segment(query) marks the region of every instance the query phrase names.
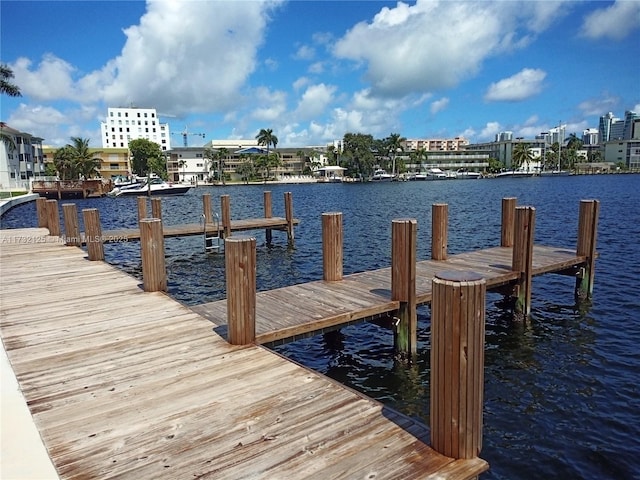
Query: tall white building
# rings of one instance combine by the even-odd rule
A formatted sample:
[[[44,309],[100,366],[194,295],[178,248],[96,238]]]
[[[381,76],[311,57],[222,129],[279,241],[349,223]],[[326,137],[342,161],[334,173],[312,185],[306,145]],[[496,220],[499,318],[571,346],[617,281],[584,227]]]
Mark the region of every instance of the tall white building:
[[[102,148],[128,148],[130,141],[142,138],[149,140],[158,144],[163,151],[171,149],[170,133],[168,124],[161,124],[157,115],[156,109],[130,107],[132,108],[108,108],[107,117],[106,121],[101,123]]]

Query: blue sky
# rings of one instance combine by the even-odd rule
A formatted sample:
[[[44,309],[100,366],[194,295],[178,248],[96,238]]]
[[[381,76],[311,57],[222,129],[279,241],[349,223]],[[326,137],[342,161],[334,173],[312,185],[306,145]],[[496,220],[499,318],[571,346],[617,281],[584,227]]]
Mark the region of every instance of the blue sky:
[[[22,98],[1,97],[0,120],[15,128],[44,138],[47,145],[62,146],[72,137],[89,138],[92,146],[100,146],[100,124],[110,107],[134,105],[158,110],[161,122],[170,124],[173,146],[182,146],[182,131],[205,134],[205,138],[189,135],[190,147],[215,139],[253,139],[261,128],[272,128],[281,148],[324,145],[349,133],[365,133],[381,139],[394,132],[408,138],[449,138],[461,135],[473,142],[492,141],[497,132],[508,130],[528,139],[563,122],[570,134],[598,127],[598,117],[610,111],[621,118],[626,110],[640,111],[640,1],[437,1],[397,2],[375,1],[106,1],[1,1],[0,61],[13,69]]]

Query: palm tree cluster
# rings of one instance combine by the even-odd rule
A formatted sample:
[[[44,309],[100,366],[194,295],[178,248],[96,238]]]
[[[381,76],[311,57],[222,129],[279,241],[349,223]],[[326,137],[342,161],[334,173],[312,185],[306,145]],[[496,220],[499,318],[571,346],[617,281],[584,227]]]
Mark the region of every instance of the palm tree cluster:
[[[71,143],[60,148],[55,151],[53,161],[58,176],[61,180],[84,179],[88,179],[99,175],[98,171],[100,164],[100,158],[96,156],[99,152],[90,150],[89,145],[89,139],[85,139],[77,137],[71,137]]]
[[[263,177],[265,181],[269,178],[271,170],[277,168],[283,164],[277,152],[270,152],[270,146],[273,145],[274,151],[278,143],[278,137],[274,134],[272,129],[261,129],[255,138],[257,139],[258,145],[265,146],[267,150],[266,155],[259,156],[254,163],[255,168],[259,171],[266,172],[266,176]]]

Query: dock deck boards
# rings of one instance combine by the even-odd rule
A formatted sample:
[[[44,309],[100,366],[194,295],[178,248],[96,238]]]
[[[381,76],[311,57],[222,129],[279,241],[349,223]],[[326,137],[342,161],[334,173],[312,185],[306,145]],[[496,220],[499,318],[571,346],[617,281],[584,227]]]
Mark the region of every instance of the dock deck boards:
[[[278,230],[286,230],[288,223],[286,219],[281,217],[272,217],[270,218],[262,218],[231,220],[230,228],[232,232],[240,232],[244,231],[269,229]],[[204,223],[191,223],[193,224],[169,225],[163,225],[163,231],[164,237],[177,237],[204,234]],[[139,240],[141,231],[137,228],[131,228],[129,229],[115,229],[103,231],[103,239],[104,243]],[[217,233],[222,234],[223,230],[223,224],[206,223],[207,234]],[[299,219],[292,220],[294,226],[299,224]],[[84,238],[83,234],[80,238]]]
[[[340,326],[397,310],[400,302],[391,300],[391,267],[348,275],[342,281],[330,282],[321,280],[258,293],[256,299],[256,342],[262,344],[267,344],[293,340]],[[473,271],[479,273],[486,279],[487,289],[495,288],[513,281],[519,276],[511,270],[512,249],[508,247],[496,247],[454,255],[443,261],[427,260],[416,262],[416,294],[417,304],[431,303],[432,278],[439,272],[447,270]],[[535,245],[533,252],[533,275],[562,271],[585,262],[585,258],[568,249]],[[196,312],[207,318],[220,327],[226,325],[227,311],[226,299],[190,307]],[[288,309],[282,308],[285,303]]]
[[[319,374],[291,362],[259,346],[232,347],[212,329],[211,322],[162,293],[144,293],[137,280],[104,263],[87,261],[85,252],[75,247],[65,247],[58,238],[47,237],[44,229],[0,230],[1,292],[0,329],[4,346],[41,436],[60,478],[163,478],[267,479],[334,478],[472,478],[488,468],[483,459],[453,460],[437,453],[429,447],[426,427]],[[337,285],[331,292],[340,302],[355,291],[363,294],[348,307],[367,311],[367,302],[390,306],[380,294],[348,280],[343,291]],[[300,288],[300,295],[314,297],[316,285]],[[269,294],[280,300],[278,313],[283,313],[281,290]],[[296,317],[306,307],[287,314]],[[334,306],[334,315],[345,315]]]

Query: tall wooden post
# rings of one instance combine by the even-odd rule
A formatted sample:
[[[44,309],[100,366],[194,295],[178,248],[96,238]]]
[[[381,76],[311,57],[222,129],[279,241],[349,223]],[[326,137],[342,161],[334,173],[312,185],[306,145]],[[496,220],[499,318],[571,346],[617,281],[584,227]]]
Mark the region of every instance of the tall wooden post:
[[[447,260],[448,230],[448,204],[432,204],[432,240],[431,244],[432,260]]]
[[[323,255],[323,279],[326,281],[338,281],[343,279],[343,233],[342,212],[322,213],[322,233]]]
[[[501,234],[501,242],[500,246],[505,247],[512,247],[514,240],[514,227],[515,211],[517,199],[514,197],[506,197],[502,199],[502,211]]]
[[[223,237],[226,239],[232,236],[231,228],[231,223],[230,200],[230,195],[221,195],[221,209],[222,217]]]
[[[514,234],[514,240],[512,256],[512,270],[517,272],[521,275],[514,289],[516,319],[524,319],[530,314],[531,304],[532,276],[533,253],[535,222],[535,208],[529,206],[525,207],[516,207],[515,211]]]
[[[204,225],[213,223],[212,205],[211,200],[211,195],[208,193],[202,194],[204,222],[206,224]]]
[[[596,200],[582,200],[580,204],[578,228],[577,255],[586,257],[586,263],[576,280],[576,298],[580,300],[592,298],[595,270],[596,243],[600,201]]]
[[[255,342],[256,290],[256,239],[252,237],[240,237],[228,239],[225,244],[225,267],[227,298],[228,342],[235,345],[247,345]]]
[[[62,204],[65,229],[65,244],[68,246],[82,246],[78,222],[78,216],[76,204]]]
[[[60,220],[58,206],[58,201],[54,199],[46,200],[47,208],[47,224],[49,231],[49,235],[54,236],[60,236]]]
[[[162,217],[162,209],[161,198],[155,197],[154,196],[151,200],[152,214],[152,218],[160,219],[161,221]]]
[[[48,215],[47,210],[47,199],[43,197],[38,197],[36,200],[36,209],[38,225],[39,228],[47,228],[47,219]]]
[[[272,218],[272,198],[271,191],[264,191],[264,218]],[[272,229],[265,229],[266,245],[272,245]]]
[[[446,456],[457,459],[470,459],[478,456],[482,446],[484,363],[486,281],[476,272],[444,271],[435,275],[432,281],[431,332],[430,412],[431,444],[433,449]]]
[[[167,278],[165,262],[164,237],[161,218],[150,218],[139,221],[140,231],[140,242],[142,265],[143,285],[145,292],[167,291]]]
[[[138,196],[137,198],[138,220],[139,221],[143,219],[147,218],[147,197],[142,196]]]
[[[104,260],[104,250],[99,212],[95,207],[91,209],[84,209],[82,210],[85,229],[85,236],[84,240],[86,244],[89,260],[94,261]]]
[[[413,357],[417,352],[417,322],[416,299],[416,255],[417,223],[416,219],[397,219],[392,221],[392,300],[401,302],[398,312],[398,321],[395,334],[395,346],[398,354],[402,357]]]
[[[288,244],[291,248],[294,244],[294,233],[293,222],[294,218],[293,213],[293,209],[292,192],[284,192],[285,210],[285,215],[287,223],[287,230]]]

